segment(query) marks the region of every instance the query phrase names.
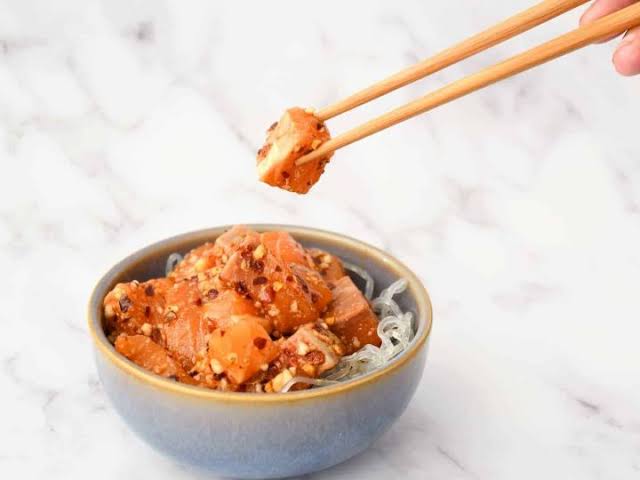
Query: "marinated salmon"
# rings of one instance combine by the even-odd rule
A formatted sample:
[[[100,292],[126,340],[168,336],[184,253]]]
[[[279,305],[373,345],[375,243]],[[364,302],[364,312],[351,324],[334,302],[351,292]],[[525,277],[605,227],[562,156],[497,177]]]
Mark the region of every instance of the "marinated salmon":
[[[228,287],[258,303],[265,316],[273,319],[274,333],[279,335],[291,333],[297,326],[314,321],[319,317],[319,311],[315,306],[309,288],[300,277],[295,275],[291,268],[269,251],[261,247],[260,243],[248,242],[238,249],[229,260],[220,274],[220,278]]]
[[[341,339],[345,346],[349,355],[367,344],[379,346],[381,342],[377,334],[378,320],[368,301],[353,282],[349,276],[344,276],[336,282],[332,292],[334,300],[330,311],[325,318],[325,322],[329,325],[331,330]]]
[[[105,331],[114,338],[121,333],[126,333],[131,335],[143,333],[149,335],[153,327],[164,322],[166,292],[172,287],[173,281],[163,278],[140,283],[136,281],[117,284],[107,295],[104,301]]]
[[[268,130],[266,142],[257,154],[257,167],[260,180],[270,185],[301,194],[307,193],[312,186],[318,181],[330,159],[331,155],[297,166],[296,160],[319,147],[323,143],[330,139],[330,135],[325,125],[312,113],[301,108],[295,107],[286,111],[277,123]]]
[[[339,258],[320,249],[314,248],[307,250],[313,261],[315,268],[322,276],[327,283],[334,283],[338,280],[346,275],[345,270]]]
[[[334,368],[345,354],[354,352],[366,344],[381,344],[376,332],[378,321],[368,302],[346,274],[341,262],[337,257],[318,249],[306,249],[288,232],[267,232],[260,234],[244,226],[235,226],[213,241],[192,249],[167,277],[140,282],[119,283],[104,298],[104,320],[105,330],[117,351],[145,369],[178,381],[224,391],[279,392],[295,376],[317,377]],[[292,389],[308,388],[309,384],[297,383]]]
[[[219,375],[224,374],[233,383],[237,385],[242,384],[258,373],[267,370],[270,362],[279,355],[279,349],[274,343],[267,332],[261,325],[259,320],[246,316],[236,322],[215,330],[209,341],[209,355],[212,371]]]
[[[295,240],[288,232],[266,232],[261,234],[260,239],[265,248],[279,260],[283,262],[287,265],[296,264],[308,267],[313,267],[313,262],[310,256],[305,250],[302,245]]]
[[[328,329],[319,324],[306,324],[298,329],[295,333],[282,343],[281,349],[285,364],[289,367],[296,367],[296,374],[311,377],[316,377],[336,366],[340,359],[345,353],[345,347],[340,339]]]
[[[115,346],[116,350],[130,360],[142,367],[164,377],[174,378],[187,383],[192,383],[191,379],[187,374],[182,367],[169,353],[166,349],[152,341],[149,337],[142,335],[129,335],[123,334],[118,336],[115,342]]]

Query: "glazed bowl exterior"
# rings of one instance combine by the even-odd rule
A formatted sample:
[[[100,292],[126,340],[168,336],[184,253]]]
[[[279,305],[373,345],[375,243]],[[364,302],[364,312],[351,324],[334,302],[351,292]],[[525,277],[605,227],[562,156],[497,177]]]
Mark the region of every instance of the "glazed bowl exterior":
[[[398,278],[407,278],[410,287],[396,299],[402,308],[414,312],[416,334],[409,349],[384,367],[368,375],[333,386],[283,394],[266,394],[219,392],[178,383],[144,370],[116,352],[105,336],[103,329],[102,300],[116,283],[163,276],[166,259],[171,252],[183,253],[207,241],[214,241],[228,226],[188,233],[156,243],[137,252],[117,264],[100,280],[91,296],[88,315],[97,368],[104,389],[116,410],[131,429],[156,450],[184,464],[225,476],[237,478],[277,478],[307,474],[338,464],[363,451],[390,427],[405,409],[415,391],[423,372],[432,320],[432,308],[427,292],[413,273],[398,261],[382,251],[358,241],[341,235],[314,229],[285,225],[249,225],[257,231],[286,230],[305,246],[322,248],[349,262],[366,268],[376,280],[376,293]]]

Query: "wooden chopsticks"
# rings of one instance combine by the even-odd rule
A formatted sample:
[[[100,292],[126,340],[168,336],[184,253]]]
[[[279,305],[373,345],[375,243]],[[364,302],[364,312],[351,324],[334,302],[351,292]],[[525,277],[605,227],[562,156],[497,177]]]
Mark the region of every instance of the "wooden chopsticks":
[[[316,115],[320,120],[325,121],[338,115],[386,94],[400,87],[407,85],[498,44],[562,14],[590,0],[546,0],[503,21],[433,56],[407,68],[338,102],[317,112]]]
[[[543,44],[445,86],[418,99],[369,121],[329,140],[313,151],[297,160],[296,164],[300,165],[327,155],[336,150],[389,127],[492,84],[574,51],[587,45],[620,33],[640,24],[640,3],[635,3],[585,26],[580,27]],[[318,112],[317,116],[323,121],[351,109],[499,43],[561,14],[588,1],[584,0],[561,1],[554,0],[543,2],[479,34],[424,61]]]

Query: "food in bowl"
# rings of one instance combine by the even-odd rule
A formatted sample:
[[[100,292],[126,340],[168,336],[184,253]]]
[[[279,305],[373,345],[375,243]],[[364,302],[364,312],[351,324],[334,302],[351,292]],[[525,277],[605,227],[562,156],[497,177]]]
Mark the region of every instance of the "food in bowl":
[[[258,152],[257,157],[257,167],[260,180],[268,184],[296,193],[305,194],[318,181],[331,157],[331,154],[301,165],[295,165],[298,159],[316,149],[331,137],[325,124],[315,116],[312,110],[295,107],[287,110],[280,119],[268,129],[266,142]]]
[[[176,254],[168,256],[166,277],[118,284],[103,298],[105,332],[119,353],[140,366],[158,375],[184,383],[224,391],[264,393],[283,392],[327,385],[353,378],[382,366],[407,348],[414,334],[412,313],[403,313],[392,297],[406,288],[406,280],[400,278],[373,300],[373,281],[365,270],[341,261],[338,257],[319,249],[306,249],[287,232],[275,231],[260,233],[243,226],[235,226],[215,240],[194,248],[183,258]],[[362,277],[364,293],[357,287],[346,271]]]

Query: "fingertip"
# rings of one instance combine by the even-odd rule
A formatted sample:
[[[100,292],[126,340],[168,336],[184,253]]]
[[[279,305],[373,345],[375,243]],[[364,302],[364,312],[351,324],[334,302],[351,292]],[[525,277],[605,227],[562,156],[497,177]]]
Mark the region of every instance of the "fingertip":
[[[579,25],[582,26],[591,23],[595,20],[594,10],[592,5],[582,14],[579,20]]]
[[[622,44],[613,54],[613,61],[616,71],[623,76],[630,76],[640,74],[640,43],[636,41]]]

